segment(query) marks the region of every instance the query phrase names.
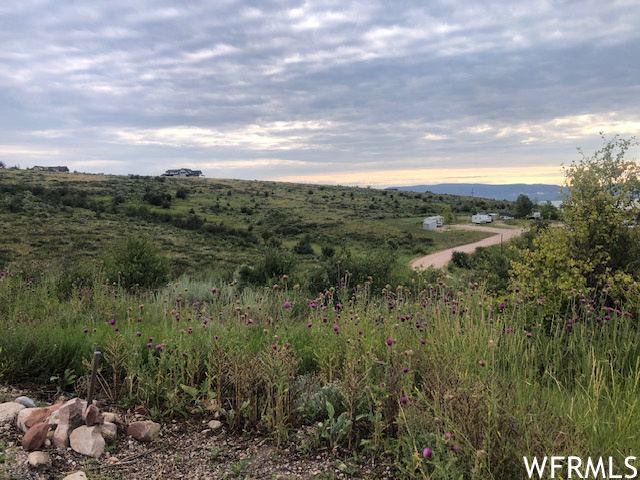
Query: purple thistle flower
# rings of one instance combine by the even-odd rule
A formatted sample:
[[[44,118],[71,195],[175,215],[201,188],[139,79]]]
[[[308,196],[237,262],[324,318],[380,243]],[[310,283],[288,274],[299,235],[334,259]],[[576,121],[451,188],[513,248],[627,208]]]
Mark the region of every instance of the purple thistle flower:
[[[339,333],[339,327],[338,325],[334,325],[333,329],[335,333]]]
[[[401,395],[400,402],[401,404],[406,405],[408,403],[408,399],[404,394],[402,397]]]
[[[427,447],[423,449],[423,458],[430,458],[432,454],[431,448]]]
[[[143,334],[139,331],[137,331],[136,334],[137,337],[139,337]]]
[[[426,339],[422,338],[424,339],[420,339],[420,343],[424,345],[425,343],[426,345]]]
[[[308,322],[307,324],[307,328],[311,328],[313,325],[313,323],[312,322]]]
[[[109,324],[110,325],[114,325],[116,323],[116,319],[115,318],[111,318],[111,320],[110,318],[108,322]]]
[[[444,434],[444,438],[445,440],[449,440],[452,436],[453,435],[449,432],[445,432]]]
[[[159,351],[163,349],[164,347],[164,345],[162,344],[157,344],[155,347],[155,349]]]
[[[88,332],[88,328],[84,328],[83,331],[84,334],[87,334]]]
[[[146,344],[147,348],[149,348],[149,349],[153,347],[153,344],[150,342]]]
[[[341,310],[342,309],[342,305],[339,303],[338,302],[335,306],[336,311],[337,310]]]
[[[402,372],[406,374],[407,372],[408,374],[408,369],[409,371],[408,367],[403,367],[402,370]]]
[[[364,333],[362,329],[360,329],[359,331],[358,329],[358,334],[360,335],[364,335],[362,334]]]
[[[451,445],[450,449],[454,452],[456,452],[456,453],[460,451],[460,447],[458,445],[454,444],[455,445]]]
[[[153,342],[154,338],[153,337],[149,337],[148,340],[148,342]]]
[[[216,294],[218,290],[217,289],[216,287],[212,287],[211,289],[211,293],[214,294]]]
[[[392,346],[394,342],[394,340],[390,338],[389,337],[386,341],[386,343],[388,346]]]
[[[527,338],[531,338],[533,336],[532,332],[527,332],[526,334]]]
[[[285,309],[290,309],[291,307],[291,303],[289,301],[285,301],[282,306]]]

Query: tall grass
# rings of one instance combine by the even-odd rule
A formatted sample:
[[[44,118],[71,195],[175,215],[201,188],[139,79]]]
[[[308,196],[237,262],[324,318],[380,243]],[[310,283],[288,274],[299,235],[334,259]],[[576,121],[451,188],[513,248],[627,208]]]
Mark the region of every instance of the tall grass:
[[[273,436],[276,442],[287,442],[300,425],[314,426],[298,444],[303,453],[325,448],[378,458],[392,465],[399,478],[522,478],[522,456],[565,455],[611,456],[619,460],[640,449],[640,406],[636,395],[640,382],[640,349],[637,324],[638,299],[612,309],[599,299],[580,298],[566,310],[549,316],[541,299],[529,299],[523,291],[496,298],[481,287],[448,282],[431,274],[403,285],[375,288],[373,279],[354,286],[346,278],[338,287],[313,295],[289,284],[286,277],[270,287],[241,289],[236,282],[221,282],[212,277],[183,277],[157,292],[132,294],[116,285],[84,284],[62,297],[56,293],[57,277],[52,273],[29,275],[4,273],[0,278],[0,321],[2,325],[0,374],[9,383],[37,379],[46,385],[51,377],[81,379],[76,385],[61,385],[82,395],[93,346],[101,345],[105,356],[100,376],[100,395],[123,405],[146,404],[154,416],[191,415],[218,409],[230,428],[259,431]],[[422,455],[425,448],[432,450],[428,459]]]

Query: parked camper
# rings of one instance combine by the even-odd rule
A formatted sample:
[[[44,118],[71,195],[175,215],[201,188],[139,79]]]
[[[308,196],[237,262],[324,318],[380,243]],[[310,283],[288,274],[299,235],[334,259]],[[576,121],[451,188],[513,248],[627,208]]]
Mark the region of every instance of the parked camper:
[[[476,224],[491,223],[493,219],[491,215],[487,214],[475,214],[477,215],[472,215],[472,223]]]

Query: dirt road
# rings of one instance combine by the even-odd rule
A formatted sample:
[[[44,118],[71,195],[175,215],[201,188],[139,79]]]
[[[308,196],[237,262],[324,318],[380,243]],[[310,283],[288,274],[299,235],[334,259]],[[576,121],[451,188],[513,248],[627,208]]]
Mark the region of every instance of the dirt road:
[[[459,251],[469,253],[473,252],[476,248],[489,246],[499,244],[523,233],[524,229],[520,228],[498,228],[476,225],[456,225],[448,228],[456,228],[468,230],[484,231],[494,233],[495,235],[473,243],[459,246],[431,254],[411,261],[410,266],[413,268],[425,268],[431,266],[442,268],[451,260],[454,251]]]

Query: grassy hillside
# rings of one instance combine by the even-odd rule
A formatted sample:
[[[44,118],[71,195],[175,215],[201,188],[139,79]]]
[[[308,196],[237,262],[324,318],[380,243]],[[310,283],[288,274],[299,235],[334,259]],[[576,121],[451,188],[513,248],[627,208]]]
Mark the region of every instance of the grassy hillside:
[[[467,215],[479,209],[498,210],[510,207],[509,203],[475,198],[346,187],[196,178],[177,178],[48,173],[17,170],[3,170],[0,176],[0,265],[33,263],[67,262],[85,259],[95,260],[119,237],[147,233],[170,259],[174,275],[211,269],[233,270],[243,263],[250,264],[260,257],[266,245],[290,251],[307,235],[312,251],[299,257],[300,262],[317,263],[325,246],[325,253],[342,248],[362,253],[389,244],[403,260],[443,248],[480,239],[487,234],[475,232],[426,232],[420,229],[423,216],[441,213],[447,203],[456,214]]]

